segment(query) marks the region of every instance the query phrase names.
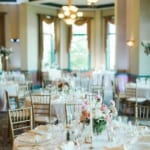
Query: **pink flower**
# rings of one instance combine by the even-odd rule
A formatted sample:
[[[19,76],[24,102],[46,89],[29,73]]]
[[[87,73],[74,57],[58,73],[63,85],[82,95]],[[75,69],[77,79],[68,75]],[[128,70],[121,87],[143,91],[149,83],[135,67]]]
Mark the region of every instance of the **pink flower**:
[[[82,104],[82,110],[89,110],[89,105],[87,101],[84,101]]]
[[[115,101],[114,100],[110,100],[110,104],[114,106],[115,106]]]
[[[99,109],[104,112],[108,109],[107,106],[108,105],[102,104],[101,108]]]
[[[109,122],[111,121],[111,118],[109,114],[107,114],[106,117],[106,121]]]
[[[97,95],[96,98],[98,100],[102,99],[101,98],[101,95]]]

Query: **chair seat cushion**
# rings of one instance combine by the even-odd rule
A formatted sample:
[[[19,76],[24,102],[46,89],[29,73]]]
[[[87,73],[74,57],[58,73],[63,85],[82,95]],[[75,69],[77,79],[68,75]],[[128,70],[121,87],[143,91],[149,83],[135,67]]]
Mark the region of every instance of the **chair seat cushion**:
[[[35,122],[49,123],[53,123],[58,119],[55,117],[50,117],[43,115],[35,115],[35,119],[34,117]]]
[[[136,102],[137,100],[138,103],[146,101],[146,99],[144,98],[138,98],[136,99],[135,97],[131,97],[127,99],[127,101],[134,102]]]
[[[150,128],[150,120],[138,120],[137,123],[138,121],[138,125],[147,126],[149,126]]]

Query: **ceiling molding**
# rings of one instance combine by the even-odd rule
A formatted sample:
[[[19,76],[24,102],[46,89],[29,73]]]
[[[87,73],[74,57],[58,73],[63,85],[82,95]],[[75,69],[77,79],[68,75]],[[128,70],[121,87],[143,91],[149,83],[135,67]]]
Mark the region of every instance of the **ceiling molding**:
[[[17,2],[17,0],[0,0],[0,2],[6,2],[4,3],[9,2]]]
[[[92,9],[105,8],[114,7],[114,3],[109,3],[111,4],[96,5],[95,6],[83,5],[74,5],[77,7],[83,9]],[[64,5],[53,3],[49,3],[51,2],[47,3],[41,3],[41,5],[49,6],[59,8],[60,8]]]

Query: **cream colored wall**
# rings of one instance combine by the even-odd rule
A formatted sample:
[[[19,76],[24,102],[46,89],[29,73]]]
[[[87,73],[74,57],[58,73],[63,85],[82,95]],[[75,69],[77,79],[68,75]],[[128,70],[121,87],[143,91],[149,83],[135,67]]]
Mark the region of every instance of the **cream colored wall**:
[[[20,29],[19,33],[21,42],[20,41],[21,49],[21,55],[20,53],[21,63],[20,61],[21,69],[23,70],[27,70],[27,63],[28,65],[27,56],[27,51],[26,53],[27,47],[27,30],[26,32],[27,28],[27,6],[22,4],[22,5],[19,6],[19,14],[20,12],[19,19],[19,29]]]
[[[150,24],[150,18],[149,20],[150,15],[150,11],[149,7],[150,5],[150,1],[148,0],[125,0],[127,1],[121,0],[116,0],[116,13],[117,23],[116,21],[117,27],[117,67],[115,68],[119,69],[124,70],[122,69],[128,70],[130,74],[139,75],[150,75],[150,68],[145,64],[149,64],[150,62],[149,56],[145,55],[143,51],[144,51],[142,46],[141,45],[141,41],[144,40],[150,40],[150,32],[149,28]],[[135,42],[133,47],[129,47],[125,44],[127,40],[134,40]],[[122,59],[121,55],[122,56],[124,57]],[[125,65],[128,64],[128,66]]]
[[[13,53],[10,56],[10,62],[8,66],[8,69],[15,68],[15,69],[18,68],[22,67],[20,65],[20,55],[21,51],[20,53],[21,46],[20,48],[20,43],[14,43],[10,42],[10,39],[13,38],[20,38],[19,35],[19,9],[18,5],[0,5],[0,12],[4,12],[6,13],[5,18],[5,34],[6,32],[5,37],[5,42],[6,40],[5,46],[9,48],[12,48],[13,49]]]
[[[37,64],[38,58],[38,43],[39,45],[38,38],[38,14],[55,15],[56,13],[56,11],[54,10],[52,10],[46,7],[37,6],[26,4],[21,4],[20,7],[20,11],[22,12],[20,18],[22,21],[19,22],[23,22],[20,26],[20,35],[24,41],[21,46],[22,46],[23,50],[22,61],[22,65],[24,70],[37,70],[38,68],[38,62]],[[23,19],[24,18],[26,19]]]
[[[61,38],[60,43],[60,50],[58,56],[59,57],[58,60],[58,64],[61,69],[65,69],[68,68],[68,60],[67,45],[66,44],[68,39],[67,38],[67,30],[68,32],[67,28],[68,29],[64,22],[62,21],[60,21],[60,40]]]
[[[133,47],[131,47],[127,46],[128,51],[129,55],[129,72],[132,74],[138,74],[139,72],[139,50],[138,52],[139,46],[139,17],[140,11],[139,7],[140,3],[140,0],[126,0],[126,11],[127,9],[126,14],[126,41],[131,40],[133,40],[135,42]]]
[[[126,25],[127,27],[126,22],[126,1],[124,0],[116,0],[115,3],[115,10],[116,26],[116,34],[117,32],[116,37],[116,70],[128,70],[129,68],[129,63],[128,50],[126,44]]]
[[[150,57],[143,53],[144,49],[141,45],[141,41],[144,40],[150,40],[150,32],[149,28],[150,24],[150,11],[149,7],[150,5],[150,1],[148,0],[125,0],[127,1],[121,0],[116,0],[116,16],[117,20],[116,25],[117,23],[117,67],[115,68],[123,70],[124,69],[128,70],[130,74],[137,75],[150,75],[150,67],[147,65],[150,64]],[[129,47],[125,44],[127,40],[134,40],[135,42],[133,47]],[[128,66],[125,65],[128,64]]]

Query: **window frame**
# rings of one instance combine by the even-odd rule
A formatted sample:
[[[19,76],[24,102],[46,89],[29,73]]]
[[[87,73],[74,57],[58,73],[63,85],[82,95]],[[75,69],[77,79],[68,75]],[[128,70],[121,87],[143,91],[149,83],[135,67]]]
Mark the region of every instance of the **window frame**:
[[[79,69],[74,69],[80,71],[87,71],[91,70],[91,55],[88,49],[88,40],[87,42],[87,50],[88,54],[87,63],[87,69],[81,69],[83,70]],[[71,63],[71,50],[72,46],[71,46],[68,54],[68,67],[69,71],[75,70],[73,69],[72,70]],[[72,33],[72,38],[73,40],[73,36],[87,36],[87,34],[83,34],[82,32],[82,34],[76,33]],[[71,45],[72,45],[72,39],[71,41]],[[72,27],[73,27],[73,26],[72,25]],[[86,38],[87,40],[87,37]]]

